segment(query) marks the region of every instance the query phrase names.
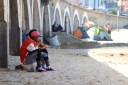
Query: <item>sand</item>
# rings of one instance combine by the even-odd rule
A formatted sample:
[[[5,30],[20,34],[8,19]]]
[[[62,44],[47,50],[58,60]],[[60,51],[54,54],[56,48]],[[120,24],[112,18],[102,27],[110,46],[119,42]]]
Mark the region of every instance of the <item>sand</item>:
[[[64,49],[48,48],[50,61],[51,65],[55,70],[56,71],[42,72],[43,73],[37,72],[27,72],[23,70],[16,70],[14,69],[16,65],[20,64],[19,57],[20,56],[10,56],[9,59],[9,69],[0,69],[0,85],[128,85],[128,49],[126,48],[110,48],[90,49]]]

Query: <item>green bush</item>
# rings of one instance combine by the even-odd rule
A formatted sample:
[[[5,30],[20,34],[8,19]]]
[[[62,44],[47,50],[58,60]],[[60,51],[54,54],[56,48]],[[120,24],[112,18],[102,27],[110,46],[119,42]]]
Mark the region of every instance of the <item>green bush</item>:
[[[109,8],[109,12],[111,12],[113,14],[117,14],[117,8]]]

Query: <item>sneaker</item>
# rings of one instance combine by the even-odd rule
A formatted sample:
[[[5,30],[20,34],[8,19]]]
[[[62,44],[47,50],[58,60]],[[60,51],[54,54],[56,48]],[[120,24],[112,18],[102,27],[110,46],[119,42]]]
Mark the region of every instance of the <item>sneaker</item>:
[[[45,68],[47,69],[45,70],[50,71],[54,71],[54,69],[49,66]]]
[[[18,69],[23,70],[24,70],[24,69],[22,65],[22,64],[15,66],[15,70],[20,70]]]
[[[39,72],[47,72],[47,70],[46,70],[41,67],[36,67],[36,70]]]

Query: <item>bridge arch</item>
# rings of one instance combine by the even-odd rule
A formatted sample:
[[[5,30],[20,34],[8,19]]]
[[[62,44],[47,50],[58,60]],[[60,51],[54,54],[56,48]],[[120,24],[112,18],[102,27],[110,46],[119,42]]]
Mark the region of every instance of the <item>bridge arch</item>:
[[[71,34],[71,20],[70,11],[68,7],[66,7],[64,11],[63,24],[64,31],[65,31],[69,34]]]
[[[62,26],[62,18],[61,9],[58,1],[55,7],[54,14],[53,25],[54,23],[57,19],[58,15],[57,17],[56,15],[58,11],[59,17],[59,21],[61,22],[57,22]]]
[[[79,14],[77,10],[75,10],[73,17],[73,32],[79,25],[80,27],[80,18]]]
[[[82,17],[81,24],[84,24],[85,21],[89,21],[88,16],[86,12],[85,11]]]

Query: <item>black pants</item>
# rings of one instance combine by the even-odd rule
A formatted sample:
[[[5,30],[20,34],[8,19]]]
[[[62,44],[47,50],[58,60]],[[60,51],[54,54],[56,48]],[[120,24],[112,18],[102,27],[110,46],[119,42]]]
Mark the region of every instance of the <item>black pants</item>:
[[[28,65],[28,64],[32,64],[37,61],[41,61],[42,64],[45,64],[45,60],[48,60],[48,53],[47,49],[37,49],[33,51],[28,53],[25,63]]]

